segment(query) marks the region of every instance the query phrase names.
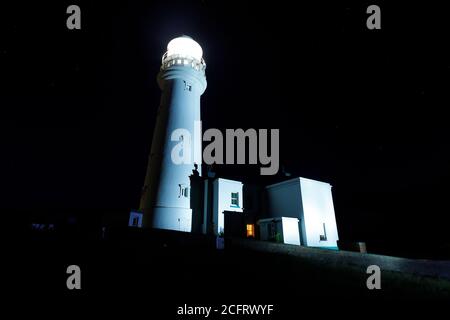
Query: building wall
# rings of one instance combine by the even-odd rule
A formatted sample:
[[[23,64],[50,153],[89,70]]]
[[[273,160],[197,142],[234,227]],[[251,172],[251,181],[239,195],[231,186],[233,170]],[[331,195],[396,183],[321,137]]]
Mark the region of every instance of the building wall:
[[[296,180],[291,180],[281,183],[269,186],[266,188],[267,192],[267,210],[269,217],[288,217],[299,218],[299,212],[301,211],[300,192],[300,188],[299,179],[294,179]]]
[[[262,219],[258,221],[260,233],[260,239],[264,241],[274,241],[277,237],[270,233],[269,230],[273,228],[273,232],[276,234],[280,234],[280,238],[283,243],[287,244],[300,245],[299,228],[299,221],[297,218],[285,217],[279,217],[272,219],[270,218],[266,219]]]
[[[221,232],[225,232],[224,227],[224,216],[223,211],[228,211],[243,212],[243,186],[242,182],[219,178],[214,180],[213,187],[213,219],[214,233],[218,234]],[[239,195],[239,202],[238,206],[233,206],[231,203],[231,193],[235,193],[236,191]]]
[[[276,184],[266,187],[267,199],[267,212],[269,217],[294,217],[299,219],[300,239],[302,245],[318,247],[337,247],[338,234],[331,190],[331,185],[327,183],[304,178],[296,178],[291,180]],[[320,235],[325,235],[326,231],[326,241],[320,239]]]
[[[269,240],[270,235],[267,229],[267,223],[260,223],[259,221],[259,239],[263,241],[265,241]]]
[[[273,219],[262,219],[258,221],[259,227],[259,232],[260,240],[265,241],[275,241],[275,235],[271,232],[268,230],[272,230],[275,234],[278,233],[283,234],[281,218],[277,218]]]
[[[331,189],[331,185],[323,182],[302,178],[300,178],[302,204],[303,208],[303,214],[306,233],[307,246],[322,247],[337,247],[338,234]],[[320,239],[320,235],[324,235],[324,223],[327,240],[322,242]]]
[[[267,207],[267,215],[270,217],[290,217],[299,219],[300,224],[299,226],[300,240],[302,245],[306,245],[307,241],[305,236],[306,234],[305,226],[303,220],[302,202],[300,188],[300,180],[298,178],[272,185],[266,187],[266,193],[267,199],[266,203]]]
[[[287,244],[300,245],[300,243],[299,221],[297,218],[283,217],[282,218],[282,228],[283,242]]]
[[[139,210],[143,212],[143,225],[148,227],[191,232],[192,211],[190,207],[190,199],[189,195],[190,181],[189,177],[194,169],[194,163],[201,164],[201,134],[196,134],[195,126],[200,122],[200,97],[206,87],[206,80],[204,74],[189,67],[181,66],[174,66],[160,72],[158,76],[158,82],[162,92],[161,100],[157,115],[149,161]],[[192,150],[190,162],[177,164],[173,162],[172,154],[174,147],[182,145]],[[179,132],[180,136],[172,137],[173,132]],[[201,167],[198,167],[199,172],[201,176]],[[187,190],[185,194],[181,190]]]

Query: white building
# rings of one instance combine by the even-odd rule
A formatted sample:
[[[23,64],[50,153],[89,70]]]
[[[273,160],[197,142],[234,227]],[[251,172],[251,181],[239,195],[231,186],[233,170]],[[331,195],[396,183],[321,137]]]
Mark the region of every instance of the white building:
[[[218,235],[225,233],[225,222],[238,231],[247,228],[247,236],[255,236],[255,221],[263,213],[274,221],[284,236],[283,241],[308,246],[336,248],[338,237],[330,184],[303,178],[294,179],[266,187],[267,203],[258,209],[244,210],[243,182],[219,178],[212,181],[202,177],[201,170],[202,154],[201,150],[202,142],[201,134],[196,135],[200,118],[200,98],[207,86],[205,71],[206,67],[201,46],[190,37],[182,36],[168,42],[167,51],[163,56],[157,82],[162,91],[146,176],[141,196],[139,212],[130,212],[128,225],[132,227],[144,227],[189,232],[199,232]],[[255,193],[250,198],[249,207],[256,202],[262,203],[264,192]],[[234,232],[230,227],[230,234],[240,234]]]
[[[333,248],[337,248],[338,234],[331,190],[331,185],[327,183],[304,178],[297,178],[271,185],[266,187],[267,195],[267,212],[269,216],[273,218],[286,217],[298,218],[301,245],[312,247]]]
[[[256,195],[257,199],[252,199],[253,202],[261,201],[263,196],[267,197],[264,203],[264,212],[259,212],[253,222],[241,222],[244,220],[234,219],[231,225],[227,225],[231,220],[225,223],[225,213],[233,215],[233,213],[244,216],[247,211],[242,200],[250,195],[243,195],[245,189],[242,182],[228,179],[218,178],[212,181],[212,195],[204,197],[204,223],[212,224],[213,233],[217,235],[223,233],[228,235],[233,234],[230,230],[236,230],[235,222],[239,224],[238,229],[252,227],[253,235],[256,221],[259,228],[259,239],[264,240],[273,240],[285,243],[314,247],[337,249],[338,233],[330,184],[305,178],[296,178],[276,184],[270,185],[265,188],[265,196],[262,192]],[[211,208],[211,219],[207,218],[208,212],[207,207]],[[204,234],[208,228],[204,225],[202,229]],[[256,220],[263,215],[264,219]],[[205,180],[205,186],[209,185]],[[208,206],[208,202],[212,203]]]
[[[273,240],[288,244],[300,245],[299,219],[295,218],[285,217],[276,218],[260,219],[258,223],[260,230],[260,240],[267,241],[273,241]]]
[[[149,227],[161,229],[191,232],[192,228],[192,211],[190,201],[190,176],[195,168],[195,164],[201,163],[202,157],[201,147],[202,145],[201,134],[195,135],[197,125],[200,120],[200,98],[206,89],[205,63],[202,49],[198,43],[189,37],[183,35],[168,42],[167,51],[163,56],[160,71],[156,80],[162,92],[156,120],[146,176],[140,203],[140,210],[143,214],[142,225]],[[201,166],[197,170],[201,176]],[[192,150],[186,153],[179,150]]]
[[[242,182],[220,178],[214,180],[213,185],[213,222],[214,232],[216,235],[224,232],[224,211],[243,212],[243,186]]]
[[[195,213],[195,217],[199,217],[192,232],[200,232],[206,234],[255,237],[257,232],[261,241],[275,241],[289,244],[332,249],[337,249],[338,233],[330,184],[323,182],[299,177],[265,187],[265,192],[260,192],[244,195],[244,190],[248,191],[248,187],[244,188],[243,182],[220,178],[216,179],[197,177],[201,181],[200,185],[202,190],[193,192],[196,196],[191,204],[197,203],[192,209]],[[133,227],[142,227],[143,216],[141,212],[130,212],[128,226]],[[263,203],[262,207],[255,213],[244,208],[244,198],[251,202],[259,202]]]

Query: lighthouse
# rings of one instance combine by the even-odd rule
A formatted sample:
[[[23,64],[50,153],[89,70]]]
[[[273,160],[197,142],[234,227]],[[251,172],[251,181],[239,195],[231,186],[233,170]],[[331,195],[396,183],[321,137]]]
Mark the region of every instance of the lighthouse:
[[[201,176],[202,139],[200,125],[200,98],[207,86],[205,74],[206,65],[203,56],[203,51],[200,45],[187,35],[173,39],[168,43],[166,52],[162,57],[161,67],[157,77],[157,82],[162,92],[152,142],[147,171],[140,202],[140,210],[143,214],[143,226],[162,229],[190,232],[192,227],[192,210],[190,206],[190,177],[196,169]]]

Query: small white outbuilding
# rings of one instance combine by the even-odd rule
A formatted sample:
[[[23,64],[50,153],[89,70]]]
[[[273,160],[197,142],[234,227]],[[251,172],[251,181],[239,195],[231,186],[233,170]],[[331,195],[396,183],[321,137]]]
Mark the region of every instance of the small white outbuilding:
[[[272,185],[266,186],[267,200],[267,213],[269,217],[283,219],[286,217],[297,218],[298,220],[300,239],[300,244],[304,246],[337,249],[338,234],[332,195],[330,184],[323,182],[299,177]]]

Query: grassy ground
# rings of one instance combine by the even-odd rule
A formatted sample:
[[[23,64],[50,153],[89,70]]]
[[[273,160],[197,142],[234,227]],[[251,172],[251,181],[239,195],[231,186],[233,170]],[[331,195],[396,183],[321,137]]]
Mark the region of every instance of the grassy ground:
[[[66,243],[51,241],[34,241],[29,243],[17,254],[13,267],[15,273],[14,288],[22,294],[26,292],[31,298],[50,296],[60,298],[86,297],[98,301],[109,298],[122,301],[119,305],[131,303],[141,306],[144,300],[145,307],[163,315],[157,319],[176,318],[177,307],[185,304],[196,305],[209,305],[219,307],[223,304],[275,304],[278,316],[282,318],[313,306],[322,312],[339,309],[344,306],[367,305],[405,301],[439,301],[450,299],[450,281],[382,270],[381,279],[381,290],[368,290],[366,286],[367,275],[365,268],[332,266],[289,255],[259,252],[246,249],[232,248],[219,251],[208,245],[180,246],[172,243],[137,243],[132,241],[120,242],[102,242],[86,244],[74,242]],[[82,290],[75,292],[66,289],[66,267],[71,264],[80,265],[82,272]],[[108,304],[108,308],[115,308],[116,304]]]

